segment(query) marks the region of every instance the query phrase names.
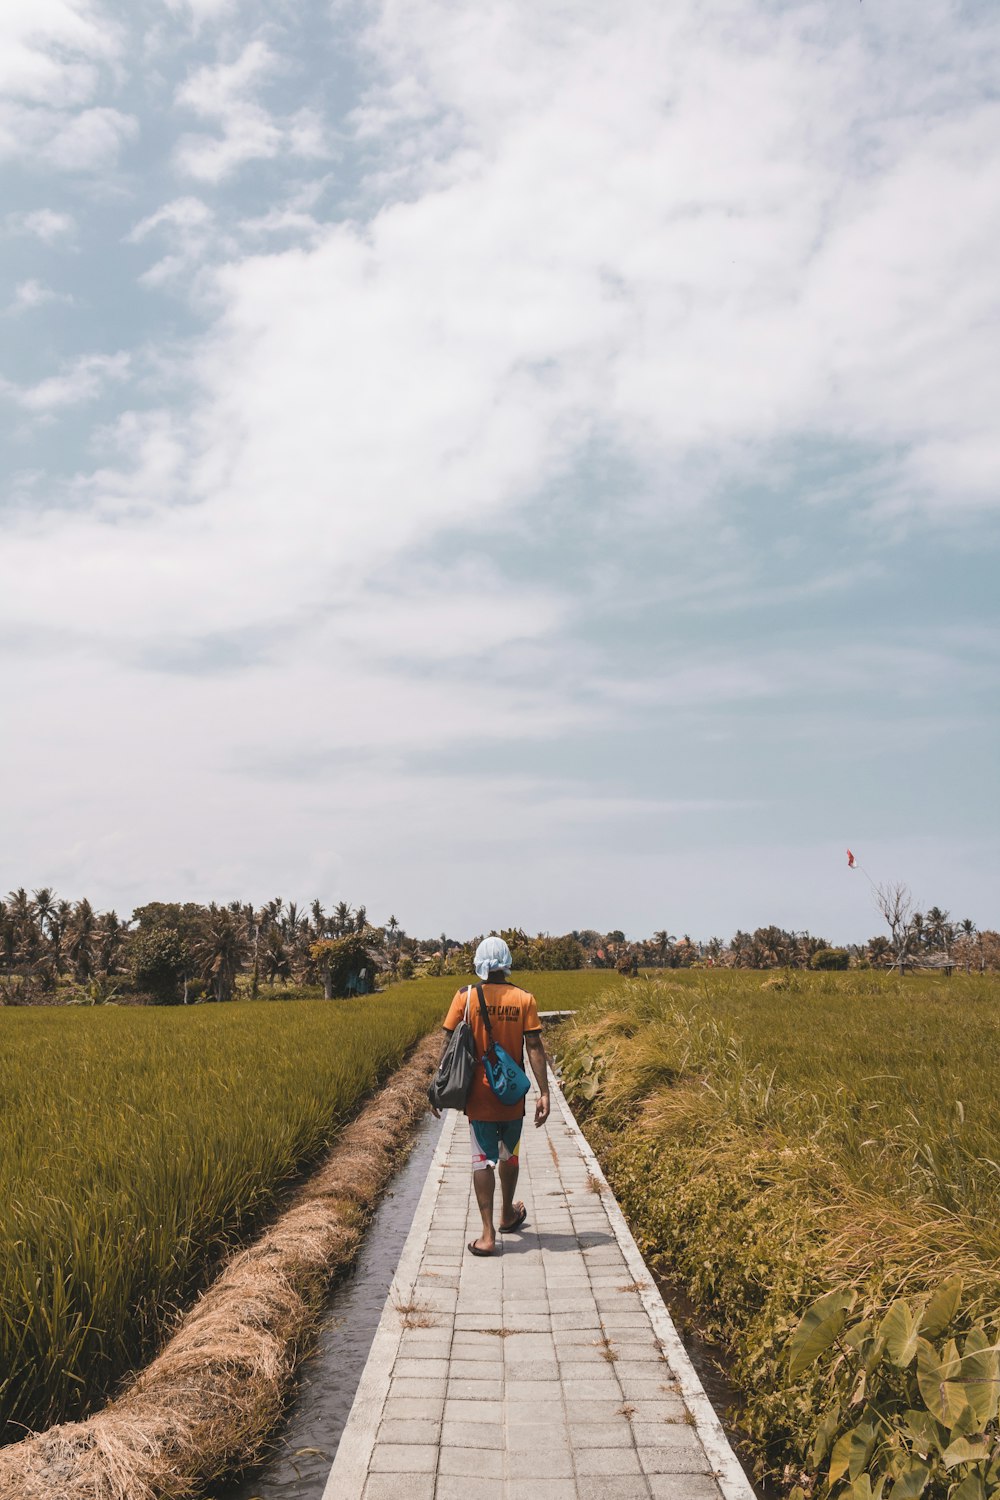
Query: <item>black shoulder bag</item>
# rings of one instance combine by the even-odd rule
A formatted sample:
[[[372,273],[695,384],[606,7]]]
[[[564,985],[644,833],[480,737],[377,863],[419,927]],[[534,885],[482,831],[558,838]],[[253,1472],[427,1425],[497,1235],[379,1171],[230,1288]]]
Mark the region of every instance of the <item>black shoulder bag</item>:
[[[469,1022],[469,1001],[467,998],[465,1014],[453,1031],[447,1043],[436,1074],[428,1089],[428,1098],[433,1108],[464,1110],[469,1092],[473,1081],[478,1060],[472,1029]]]

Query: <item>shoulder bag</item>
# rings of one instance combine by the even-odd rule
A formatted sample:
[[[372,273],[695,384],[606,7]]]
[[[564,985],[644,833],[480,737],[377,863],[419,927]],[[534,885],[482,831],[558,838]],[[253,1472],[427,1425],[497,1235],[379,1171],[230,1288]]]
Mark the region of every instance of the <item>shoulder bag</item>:
[[[478,1060],[472,1029],[469,1020],[469,1002],[467,998],[465,1014],[453,1031],[445,1047],[437,1072],[428,1089],[428,1098],[433,1107],[440,1110],[447,1109],[464,1110],[469,1092],[473,1081]]]

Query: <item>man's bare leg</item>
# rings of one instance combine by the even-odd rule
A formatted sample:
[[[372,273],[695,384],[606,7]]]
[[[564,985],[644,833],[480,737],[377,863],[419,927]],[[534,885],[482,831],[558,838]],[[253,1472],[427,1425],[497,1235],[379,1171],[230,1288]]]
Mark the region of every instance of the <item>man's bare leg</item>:
[[[473,1172],[473,1182],[477,1204],[481,1212],[483,1229],[482,1237],[474,1243],[477,1249],[489,1252],[494,1250],[496,1237],[493,1218],[495,1175],[492,1165],[488,1165]]]
[[[499,1163],[499,1175],[502,1198],[500,1221],[501,1230],[512,1227],[519,1216],[524,1204],[515,1204],[513,1198],[519,1174],[519,1163],[516,1156]]]

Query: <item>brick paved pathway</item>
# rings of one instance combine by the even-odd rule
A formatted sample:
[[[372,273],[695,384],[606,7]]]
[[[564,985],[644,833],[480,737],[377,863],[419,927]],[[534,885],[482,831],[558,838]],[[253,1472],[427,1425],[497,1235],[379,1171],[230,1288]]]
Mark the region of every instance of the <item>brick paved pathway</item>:
[[[481,1229],[471,1192],[467,1122],[449,1112],[415,1219],[326,1489],[324,1500],[614,1500],[753,1500],[753,1494],[703,1392],[596,1162],[558,1091],[554,1091],[552,1119],[541,1131],[526,1123],[518,1194],[529,1210],[523,1231],[500,1239],[494,1259],[474,1259],[464,1247]]]

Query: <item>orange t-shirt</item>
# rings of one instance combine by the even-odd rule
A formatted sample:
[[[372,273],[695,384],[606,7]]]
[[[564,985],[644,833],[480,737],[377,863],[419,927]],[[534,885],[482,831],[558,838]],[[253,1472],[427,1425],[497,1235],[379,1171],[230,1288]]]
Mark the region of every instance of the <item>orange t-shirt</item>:
[[[526,1032],[540,1032],[541,1026],[534,996],[511,984],[484,983],[482,987],[495,1042],[506,1050],[512,1058],[523,1066],[523,1037]],[[483,1067],[478,1067],[468,1097],[465,1112],[470,1119],[499,1122],[520,1118],[525,1113],[524,1100],[512,1106],[502,1105],[490,1088]],[[453,1031],[465,1014],[467,1000],[469,1004],[469,1018],[478,1056],[482,1058],[489,1043],[481,1014],[478,996],[474,986],[470,995],[467,987],[463,987],[454,997],[444,1023],[446,1031]]]

